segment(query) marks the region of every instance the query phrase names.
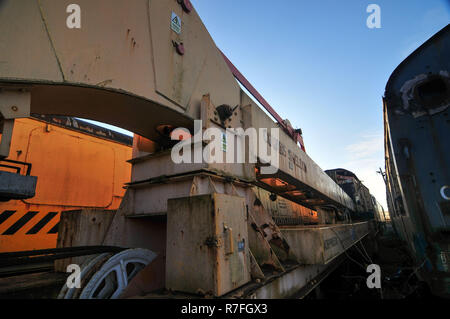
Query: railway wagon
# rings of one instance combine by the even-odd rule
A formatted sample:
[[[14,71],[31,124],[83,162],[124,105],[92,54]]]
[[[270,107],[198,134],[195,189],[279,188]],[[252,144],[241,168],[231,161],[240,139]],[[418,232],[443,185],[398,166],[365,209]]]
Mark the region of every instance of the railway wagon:
[[[377,222],[381,223],[385,223],[389,221],[389,217],[387,213],[384,209],[382,205],[378,202],[374,196],[371,196],[374,209],[375,209],[374,214],[374,218]]]
[[[448,297],[450,292],[450,176],[449,172],[450,154],[450,144],[448,140],[450,133],[449,119],[450,91],[450,24],[440,31],[422,45],[401,63],[391,75],[386,86],[384,101],[385,163],[389,211],[394,228],[402,239],[407,242],[410,251],[415,260],[415,266],[421,280],[429,286],[434,294]]]
[[[373,201],[373,197],[370,193],[369,189],[362,183],[354,173],[345,169],[340,168],[336,169],[328,170],[326,172],[352,199],[355,204],[355,211],[351,215],[352,220],[369,220],[374,218],[376,207]]]
[[[118,208],[125,191],[122,186],[130,180],[131,166],[127,161],[132,157],[132,137],[77,119],[68,117],[35,115],[35,116],[16,120],[11,146],[10,156],[4,161],[0,161],[0,171],[24,171],[24,167],[31,164],[30,173],[38,177],[35,196],[31,198],[5,201],[0,202],[0,253],[55,248],[57,243],[58,229],[61,212],[85,208],[114,210]]]

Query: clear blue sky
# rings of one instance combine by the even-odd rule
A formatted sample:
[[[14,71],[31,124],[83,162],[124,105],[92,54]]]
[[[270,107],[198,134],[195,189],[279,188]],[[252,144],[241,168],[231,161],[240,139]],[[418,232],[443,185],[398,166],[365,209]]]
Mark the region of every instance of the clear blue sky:
[[[351,169],[368,187],[386,209],[385,191],[382,178],[374,172],[380,167],[384,168],[382,98],[387,80],[397,65],[421,44],[450,22],[450,5],[448,0],[409,0],[371,1],[349,0],[345,1],[261,0],[191,0],[198,13],[218,46],[283,118],[288,118],[294,127],[302,128],[307,152],[324,170],[339,167]],[[379,4],[381,11],[381,29],[369,29],[366,25],[368,4]]]
[[[191,0],[202,20],[218,46],[283,118],[288,118],[293,126],[302,129],[307,152],[324,170],[340,167],[353,171],[368,187],[382,205],[387,209],[384,184],[381,177],[376,172],[380,167],[384,168],[382,98],[387,80],[398,64],[420,45],[450,22],[450,0],[374,0],[370,1],[352,0],[339,1],[335,0],[310,1],[300,0]],[[381,7],[381,29],[369,29],[366,25],[368,5],[374,3]]]

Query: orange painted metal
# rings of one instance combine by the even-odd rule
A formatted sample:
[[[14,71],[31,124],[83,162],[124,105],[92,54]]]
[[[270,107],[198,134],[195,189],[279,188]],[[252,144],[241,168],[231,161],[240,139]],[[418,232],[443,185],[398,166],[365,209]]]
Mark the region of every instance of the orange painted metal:
[[[35,197],[25,200],[13,200],[6,202],[0,202],[0,252],[8,252],[52,248],[56,247],[58,225],[61,211],[72,210],[88,207],[114,210],[118,208],[125,191],[124,184],[130,181],[131,166],[127,161],[132,157],[132,146],[128,145],[39,120],[34,118],[16,119],[14,129],[9,159],[32,163],[31,175],[38,177]]]

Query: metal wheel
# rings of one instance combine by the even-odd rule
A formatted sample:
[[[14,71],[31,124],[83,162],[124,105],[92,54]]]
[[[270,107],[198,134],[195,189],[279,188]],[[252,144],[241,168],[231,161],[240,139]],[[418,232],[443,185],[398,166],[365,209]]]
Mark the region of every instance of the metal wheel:
[[[101,267],[84,286],[79,297],[81,299],[114,299],[119,298],[123,291],[134,276],[141,270],[156,258],[157,254],[145,249],[128,249],[112,256]]]

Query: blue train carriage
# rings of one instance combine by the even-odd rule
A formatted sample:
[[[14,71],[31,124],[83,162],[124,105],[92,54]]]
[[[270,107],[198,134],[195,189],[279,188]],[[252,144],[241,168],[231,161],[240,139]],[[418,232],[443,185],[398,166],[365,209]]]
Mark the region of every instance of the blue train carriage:
[[[369,189],[362,183],[354,173],[346,169],[340,168],[335,169],[327,170],[325,172],[334,180],[355,203],[355,211],[351,213],[351,217],[352,221],[359,221],[375,219],[376,210],[376,206],[373,201],[373,197],[370,193]]]
[[[408,243],[408,247],[415,260],[419,278],[428,284],[433,294],[450,297],[450,274],[449,270],[450,260],[450,177],[449,173],[450,153],[450,119],[449,114],[450,94],[450,23],[422,45],[399,65],[392,74],[387,83],[384,100],[385,150],[388,206],[394,228],[402,239]]]

